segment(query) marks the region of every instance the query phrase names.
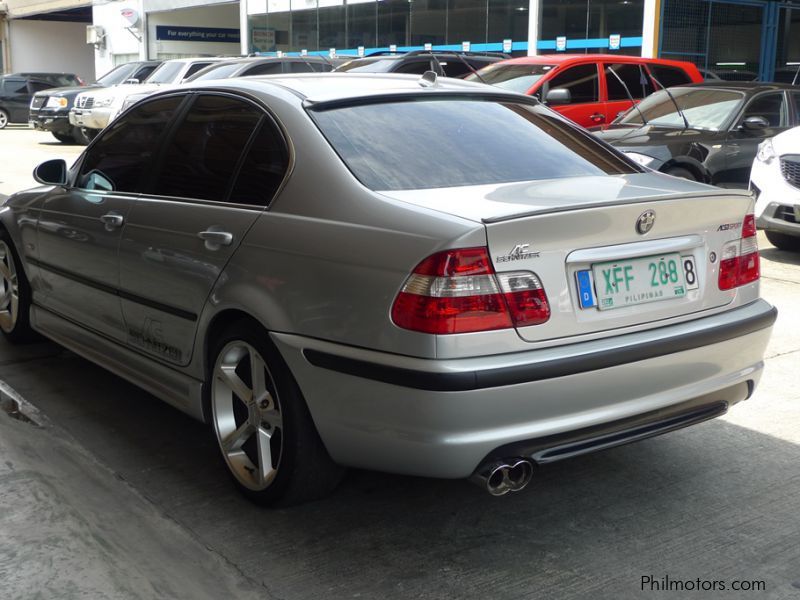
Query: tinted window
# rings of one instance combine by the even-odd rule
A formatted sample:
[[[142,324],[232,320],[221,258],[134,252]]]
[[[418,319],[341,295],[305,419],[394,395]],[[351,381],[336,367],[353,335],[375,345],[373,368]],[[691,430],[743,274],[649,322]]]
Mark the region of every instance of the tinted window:
[[[606,81],[608,96],[608,100],[612,101],[617,100],[629,100],[627,90],[634,99],[641,99],[653,92],[652,84],[645,70],[641,65],[633,64],[614,64],[606,66]]]
[[[119,65],[96,80],[98,83],[104,86],[110,86],[119,84],[134,76],[133,73],[136,68],[136,64],[127,64],[123,65]]]
[[[647,67],[661,86],[665,87],[669,87],[688,84],[692,81],[686,72],[679,68],[655,64],[648,64]]]
[[[208,66],[201,70],[202,72],[199,71],[188,80],[193,81],[214,80],[228,78],[241,67],[241,63],[228,63],[222,64]]]
[[[735,91],[697,88],[674,88],[670,90],[671,96],[664,91],[658,91],[644,99],[638,106],[639,110],[629,110],[617,122],[625,124],[642,124],[642,114],[649,124],[684,129],[684,116],[690,127],[711,130],[719,130],[735,116],[743,101],[743,94]],[[678,112],[678,107],[683,115]]]
[[[425,60],[423,61],[415,61],[402,63],[392,72],[404,74],[417,74],[421,75],[427,71],[432,70],[431,61],[429,60]]]
[[[419,189],[559,178],[586,175],[636,172],[622,158],[602,145],[589,134],[566,123],[543,107],[475,100],[448,100],[397,102],[355,106],[312,113],[324,134],[357,178],[368,187],[377,190]]]
[[[440,61],[443,70],[446,76],[451,77],[462,77],[472,72],[468,65],[463,63],[457,59]]]
[[[282,73],[282,64],[279,62],[271,62],[257,65],[247,70],[243,75],[265,75],[278,74]]]
[[[314,72],[323,72],[331,69],[325,67],[327,66],[319,63],[305,62],[298,61],[296,62],[290,62],[288,66],[289,66],[289,71],[293,73]]]
[[[102,137],[89,149],[81,168],[77,186],[86,189],[109,189],[127,192],[138,192],[140,181],[153,155],[158,149],[158,144],[176,109],[182,101],[184,97],[171,97],[144,103],[113,123],[102,133]]]
[[[236,183],[228,201],[237,203],[264,206],[269,204],[283,179],[288,165],[288,152],[287,147],[282,136],[269,119],[264,119],[260,130],[251,146],[239,172]]]
[[[560,88],[568,89],[571,94],[571,103],[581,103],[594,102],[598,101],[598,76],[597,67],[594,63],[585,65],[578,65],[557,73],[549,82],[549,90]]]
[[[28,84],[28,91],[32,94],[44,90],[51,89],[56,86],[51,83],[39,81],[30,81]]]
[[[4,93],[9,94],[27,94],[27,84],[26,80],[16,79],[5,79],[3,85],[3,89]]]
[[[156,69],[156,65],[150,65],[142,67],[132,76],[140,82],[142,82],[149,77],[151,73]]]
[[[788,127],[788,108],[784,100],[784,95],[780,93],[760,95],[749,103],[744,113],[743,120],[749,117],[758,116],[766,118],[769,123],[770,127]]]
[[[186,79],[190,77],[195,73],[211,64],[212,63],[195,63],[190,66],[187,70],[182,79]]]
[[[230,97],[206,95],[198,97],[195,101],[167,147],[153,190],[158,195],[223,201],[226,197],[230,183],[240,156],[261,116],[260,112],[248,103]]]

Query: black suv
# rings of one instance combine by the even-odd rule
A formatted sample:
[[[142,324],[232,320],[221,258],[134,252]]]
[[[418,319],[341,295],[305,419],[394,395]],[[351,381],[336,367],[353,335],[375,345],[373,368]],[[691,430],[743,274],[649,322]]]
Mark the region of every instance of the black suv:
[[[84,84],[75,74],[63,73],[15,73],[0,77],[0,129],[4,128],[10,123],[26,123],[28,118],[28,108],[34,93],[41,90],[65,85],[80,86]]]
[[[381,73],[422,74],[427,71],[432,71],[441,76],[461,78],[488,65],[512,57],[502,53],[475,52],[434,51],[392,52],[380,51],[361,58],[355,58],[337,67],[336,71]]]
[[[55,138],[64,143],[79,143],[85,145],[90,141],[90,136],[79,127],[73,127],[69,121],[69,111],[73,107],[76,96],[87,89],[85,86],[78,87],[74,86],[53,88],[35,93],[30,103],[28,120],[34,128],[51,132]],[[91,87],[107,87],[124,83],[143,82],[157,66],[161,64],[161,61],[138,61],[119,65],[98,79]]]

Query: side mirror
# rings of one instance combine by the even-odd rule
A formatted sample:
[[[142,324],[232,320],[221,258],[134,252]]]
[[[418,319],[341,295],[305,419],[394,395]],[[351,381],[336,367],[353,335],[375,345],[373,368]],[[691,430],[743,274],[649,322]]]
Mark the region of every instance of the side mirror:
[[[758,131],[766,129],[770,126],[768,120],[761,116],[752,116],[745,119],[742,124],[743,129],[750,131]]]
[[[33,172],[33,178],[38,182],[45,185],[65,185],[67,177],[67,167],[66,162],[62,159],[54,159],[42,163],[35,168]]]
[[[545,97],[545,102],[550,105],[562,105],[571,103],[571,91],[565,88],[556,88],[548,91]]]

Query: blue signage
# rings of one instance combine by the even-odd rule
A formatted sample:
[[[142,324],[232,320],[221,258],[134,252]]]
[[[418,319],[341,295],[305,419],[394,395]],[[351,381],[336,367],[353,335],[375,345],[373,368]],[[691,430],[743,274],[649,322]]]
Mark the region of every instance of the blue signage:
[[[241,43],[241,38],[239,29],[174,26],[156,25],[156,39],[167,41],[206,42]]]

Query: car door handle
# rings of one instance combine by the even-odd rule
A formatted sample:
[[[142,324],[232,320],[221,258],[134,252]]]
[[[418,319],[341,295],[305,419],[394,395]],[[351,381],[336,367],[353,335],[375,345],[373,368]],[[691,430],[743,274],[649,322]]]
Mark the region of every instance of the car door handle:
[[[594,113],[589,117],[592,122],[597,123],[601,123],[605,122],[606,118],[607,117],[603,114],[599,113]]]
[[[233,234],[228,232],[213,230],[206,230],[198,233],[197,236],[201,239],[205,241],[205,247],[209,250],[217,250],[222,246],[230,246],[233,240]]]
[[[110,231],[121,226],[123,224],[124,220],[123,216],[112,212],[101,216],[100,219],[105,225],[106,230]]]

